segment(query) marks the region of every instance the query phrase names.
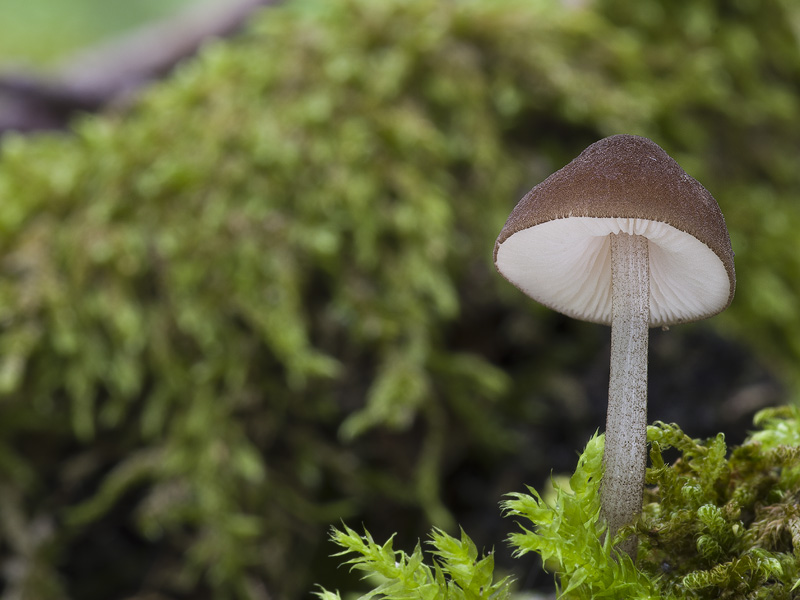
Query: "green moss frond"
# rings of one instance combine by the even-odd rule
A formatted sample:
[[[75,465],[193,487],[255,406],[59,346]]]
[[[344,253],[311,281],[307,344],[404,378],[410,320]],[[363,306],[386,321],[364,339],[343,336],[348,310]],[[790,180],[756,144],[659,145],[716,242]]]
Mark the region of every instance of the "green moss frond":
[[[729,453],[722,434],[705,441],[691,439],[675,424],[656,423],[647,429],[652,467],[648,468],[644,510],[636,525],[622,529],[618,536],[638,535],[639,549],[636,563],[611,549],[600,514],[599,490],[602,473],[602,435],[590,440],[567,487],[554,482],[556,498],[548,503],[533,487],[528,494],[513,494],[502,504],[506,514],[527,519],[533,526],[524,526],[509,538],[518,556],[533,551],[558,574],[562,598],[630,597],[635,598],[689,598],[698,600],[768,598],[788,600],[796,590],[800,558],[800,488],[797,477],[800,442],[796,408],[765,412],[756,420],[764,428]],[[680,457],[667,465],[662,454],[671,447],[680,451]]]
[[[594,435],[579,458],[577,469],[569,481],[569,489],[553,482],[556,492],[556,499],[548,504],[534,488],[529,488],[529,494],[512,494],[502,505],[506,515],[525,518],[535,526],[529,529],[522,525],[522,532],[514,533],[509,538],[517,556],[532,552],[538,553],[546,565],[552,565],[560,580],[561,596],[565,598],[581,598],[620,597],[648,599],[662,597],[655,583],[636,568],[628,555],[612,549],[611,540],[604,538],[606,527],[600,516],[599,490],[602,476],[603,436]],[[623,530],[617,537],[617,542],[626,534]]]
[[[340,529],[332,529],[331,540],[344,549],[335,556],[355,556],[344,562],[353,569],[364,572],[364,578],[376,583],[373,590],[361,596],[361,600],[376,598],[387,600],[507,600],[510,596],[510,580],[506,578],[494,582],[494,561],[492,553],[480,556],[476,546],[462,529],[460,538],[455,538],[438,529],[432,530],[430,542],[433,558],[427,560],[419,543],[410,555],[393,548],[393,537],[381,545],[375,542],[368,531],[361,535],[345,525]],[[317,595],[326,600],[336,596],[324,590]]]

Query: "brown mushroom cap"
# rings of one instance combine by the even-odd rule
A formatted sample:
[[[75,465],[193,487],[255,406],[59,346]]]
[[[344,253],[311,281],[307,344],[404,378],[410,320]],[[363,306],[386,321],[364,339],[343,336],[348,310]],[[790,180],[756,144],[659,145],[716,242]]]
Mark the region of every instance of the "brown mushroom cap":
[[[495,243],[494,258],[498,271],[529,296],[555,310],[582,320],[611,324],[611,269],[609,234],[621,232],[647,236],[651,273],[650,327],[703,319],[723,311],[732,301],[735,288],[734,256],[722,213],[712,195],[685,171],[655,143],[640,136],[616,135],[595,142],[570,163],[533,188],[515,207]]]

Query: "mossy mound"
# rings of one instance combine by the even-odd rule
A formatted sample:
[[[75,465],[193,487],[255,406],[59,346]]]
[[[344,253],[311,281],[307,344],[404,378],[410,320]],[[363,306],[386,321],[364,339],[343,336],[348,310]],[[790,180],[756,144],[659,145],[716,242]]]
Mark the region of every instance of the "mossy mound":
[[[647,429],[652,464],[647,471],[648,486],[642,519],[622,529],[612,542],[600,509],[604,436],[594,435],[579,458],[577,468],[568,481],[553,481],[551,491],[543,495],[531,487],[528,493],[514,493],[502,504],[508,516],[521,520],[521,530],[509,536],[517,558],[531,552],[539,554],[546,568],[556,572],[560,598],[567,600],[591,600],[595,598],[635,598],[641,600],[796,599],[800,578],[800,520],[797,503],[800,486],[800,412],[795,408],[763,410],[756,419],[762,428],[729,453],[722,435],[708,440],[692,440],[677,426],[657,423]],[[458,540],[434,529],[429,540],[432,557],[424,554],[419,543],[411,555],[393,548],[392,539],[379,545],[367,531],[363,536],[348,527],[333,530],[332,540],[343,549],[337,556],[348,556],[348,564],[376,586],[364,596],[392,600],[419,598],[465,598],[496,600],[512,598],[516,582],[495,576],[493,551],[482,556],[464,531]],[[611,546],[634,534],[640,543],[636,560]],[[324,590],[317,595],[324,600],[337,600],[340,594]],[[678,457],[671,463],[664,461],[663,452],[678,450]]]

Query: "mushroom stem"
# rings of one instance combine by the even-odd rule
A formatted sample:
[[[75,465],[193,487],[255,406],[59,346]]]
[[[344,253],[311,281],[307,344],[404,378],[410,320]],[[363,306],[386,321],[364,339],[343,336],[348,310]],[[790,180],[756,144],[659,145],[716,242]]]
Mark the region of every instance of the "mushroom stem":
[[[649,327],[650,269],[649,265],[648,240],[642,235],[610,234],[612,269],[612,320],[609,395],[605,439],[604,462],[604,477],[601,489],[602,512],[609,526],[608,535],[613,537],[619,528],[632,522],[641,512],[646,463],[647,387],[647,362]],[[636,537],[631,537],[618,547],[635,559],[637,544]]]

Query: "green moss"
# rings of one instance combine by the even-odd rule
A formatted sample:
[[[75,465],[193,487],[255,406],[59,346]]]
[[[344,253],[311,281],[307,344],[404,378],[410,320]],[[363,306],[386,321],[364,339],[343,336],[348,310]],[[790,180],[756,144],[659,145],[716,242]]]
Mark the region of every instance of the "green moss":
[[[509,541],[515,548],[518,557],[530,552],[539,553],[545,565],[558,571],[560,582],[560,596],[567,598],[628,597],[654,600],[661,595],[656,583],[636,568],[630,557],[612,550],[612,539],[606,536],[607,526],[600,516],[600,488],[603,470],[603,437],[595,435],[589,442],[579,460],[577,469],[569,480],[569,487],[553,482],[556,494],[554,499],[547,501],[533,488],[529,488],[529,494],[514,493],[502,505],[507,515],[525,518],[534,524],[535,528],[512,534]]]
[[[355,570],[365,572],[365,578],[379,581],[375,589],[360,597],[365,600],[374,597],[389,600],[507,600],[510,596],[509,581],[507,577],[494,582],[494,562],[492,553],[481,556],[472,540],[462,530],[460,538],[455,538],[438,529],[431,533],[430,545],[434,559],[427,564],[420,543],[410,555],[402,551],[394,550],[391,538],[382,545],[377,544],[368,531],[362,536],[345,525],[342,530],[334,529],[331,536],[333,542],[345,549],[335,556],[356,555],[345,563]],[[323,600],[339,599],[339,594],[322,589],[317,595]]]
[[[800,219],[796,197],[800,173],[795,167],[800,61],[790,26],[798,9],[781,0],[721,8],[708,0],[677,11],[664,1],[647,0],[631,11],[610,1],[573,9],[561,1],[300,0],[263,12],[235,41],[214,43],[130,107],[78,121],[69,134],[4,139],[0,156],[0,389],[2,401],[0,465],[25,526],[35,529],[40,518],[55,525],[40,554],[10,548],[8,560],[25,555],[58,580],[60,567],[88,537],[122,514],[140,545],[168,556],[154,567],[146,557],[114,561],[130,567],[129,579],[188,594],[254,599],[256,582],[268,581],[271,594],[290,598],[308,589],[308,571],[330,523],[393,503],[419,510],[426,522],[443,527],[454,524],[442,495],[444,465],[467,446],[488,460],[521,447],[507,411],[525,383],[569,377],[563,357],[537,328],[546,318],[492,272],[490,247],[515,200],[526,190],[599,137],[621,131],[651,136],[712,190],[726,215],[737,254],[738,298],[715,325],[749,343],[791,384],[800,355],[799,256],[793,249]],[[509,374],[498,368],[507,340],[486,314],[519,314],[532,341],[531,359]],[[101,585],[99,577],[71,576],[66,584],[76,597],[119,597],[119,583],[91,594],[80,585]],[[541,385],[524,392],[541,399]]]
[[[639,538],[639,549],[635,565],[629,554],[615,551],[600,514],[599,493],[602,477],[603,436],[594,436],[587,445],[568,484],[553,482],[555,496],[547,500],[531,487],[528,493],[512,493],[502,506],[508,516],[530,522],[508,538],[518,557],[532,551],[540,555],[546,567],[557,572],[560,598],[714,599],[795,598],[800,579],[800,517],[797,512],[800,490],[800,409],[769,410],[761,413],[757,420],[763,428],[728,454],[723,436],[704,441],[690,439],[675,425],[657,423],[648,429],[651,463],[647,471],[648,488],[642,517],[636,524],[622,529],[613,540],[614,544],[633,534]],[[333,541],[346,550],[339,555],[356,553],[349,563],[369,574],[380,574],[389,579],[361,598],[413,598],[419,582],[432,583],[431,566],[425,566],[419,546],[411,557],[392,549],[391,540],[383,547],[345,527],[344,531],[334,531]],[[481,576],[483,594],[468,597],[490,598],[491,568],[486,559],[464,563],[458,572],[461,582]],[[460,544],[436,531],[432,543],[440,556],[444,548],[473,548],[463,532]],[[662,453],[670,449],[679,450],[679,457],[671,464],[665,463]],[[462,597],[445,595],[441,586],[436,598]],[[502,580],[502,590],[510,584]]]
[[[800,432],[797,428],[799,412],[794,408],[761,412],[757,420],[764,428],[728,455],[723,435],[704,443],[690,439],[675,426],[659,424],[650,432],[652,468],[648,472],[648,482],[653,486],[646,495],[643,517],[636,530],[642,539],[638,564],[653,577],[660,577],[664,585],[681,590],[686,598],[791,598],[800,574],[796,509],[800,485],[800,470],[797,459],[800,454]],[[664,464],[662,452],[671,447],[679,449],[682,455],[671,467]]]

